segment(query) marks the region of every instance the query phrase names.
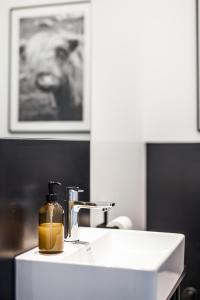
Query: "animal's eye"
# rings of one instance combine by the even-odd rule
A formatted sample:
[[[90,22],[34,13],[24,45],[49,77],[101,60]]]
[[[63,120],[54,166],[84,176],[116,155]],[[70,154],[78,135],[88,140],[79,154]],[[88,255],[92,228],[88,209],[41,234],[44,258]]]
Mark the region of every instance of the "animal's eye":
[[[57,47],[56,50],[56,57],[57,57],[62,60],[64,60],[68,57],[68,53],[65,49],[61,47]]]

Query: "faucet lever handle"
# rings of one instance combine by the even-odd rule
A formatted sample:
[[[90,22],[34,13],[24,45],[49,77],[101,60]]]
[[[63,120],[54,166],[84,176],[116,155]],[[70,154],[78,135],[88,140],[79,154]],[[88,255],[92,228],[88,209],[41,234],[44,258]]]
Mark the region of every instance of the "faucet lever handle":
[[[66,187],[67,194],[68,196],[68,200],[73,201],[78,201],[78,193],[80,192],[84,192],[84,190],[79,188],[80,187],[74,186],[70,186],[72,187]]]

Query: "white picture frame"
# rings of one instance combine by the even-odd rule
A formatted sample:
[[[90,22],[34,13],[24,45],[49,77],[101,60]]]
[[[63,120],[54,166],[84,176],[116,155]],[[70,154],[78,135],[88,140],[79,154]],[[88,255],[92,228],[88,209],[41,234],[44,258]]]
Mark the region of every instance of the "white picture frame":
[[[12,132],[86,132],[90,130],[90,2],[72,2],[64,4],[53,4],[37,6],[14,8],[10,9],[10,61],[9,84],[10,107],[9,108],[9,130]]]

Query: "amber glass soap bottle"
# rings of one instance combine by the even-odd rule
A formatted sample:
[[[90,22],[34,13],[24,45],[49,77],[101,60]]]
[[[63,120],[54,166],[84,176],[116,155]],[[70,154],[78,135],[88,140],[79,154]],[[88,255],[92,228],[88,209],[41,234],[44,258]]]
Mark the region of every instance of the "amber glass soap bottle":
[[[61,205],[57,201],[57,193],[54,191],[55,185],[61,185],[59,182],[49,181],[48,185],[49,193],[46,197],[46,203],[40,208],[39,213],[39,226],[38,230],[39,238],[39,251],[42,253],[58,253],[63,251],[64,245],[64,211]]]

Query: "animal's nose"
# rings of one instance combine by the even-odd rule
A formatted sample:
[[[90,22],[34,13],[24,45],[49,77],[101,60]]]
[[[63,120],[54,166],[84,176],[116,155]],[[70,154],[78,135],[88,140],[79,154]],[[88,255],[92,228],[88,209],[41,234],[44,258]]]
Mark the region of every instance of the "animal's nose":
[[[39,73],[38,74],[36,80],[36,84],[37,84],[39,88],[44,89],[48,89],[55,88],[59,85],[59,81],[57,77],[56,78],[53,74],[46,72],[41,72]]]
[[[41,83],[48,85],[46,84],[51,84],[53,81],[53,76],[49,73],[48,73],[43,72],[39,73],[37,77],[39,81],[43,82]]]

